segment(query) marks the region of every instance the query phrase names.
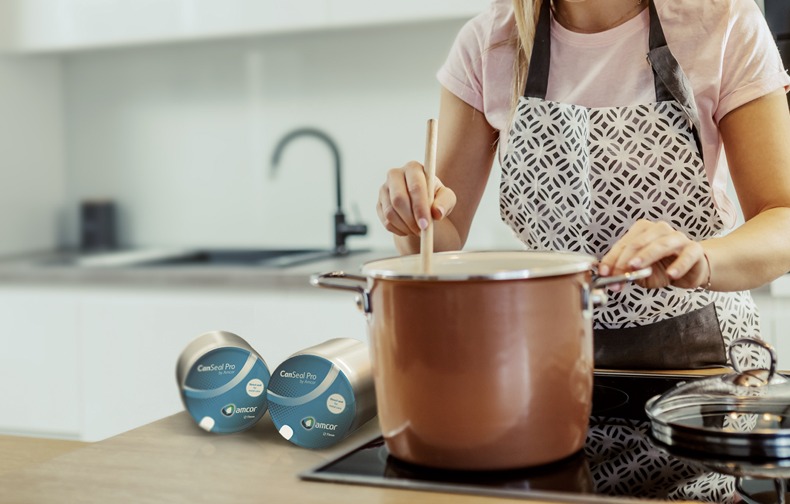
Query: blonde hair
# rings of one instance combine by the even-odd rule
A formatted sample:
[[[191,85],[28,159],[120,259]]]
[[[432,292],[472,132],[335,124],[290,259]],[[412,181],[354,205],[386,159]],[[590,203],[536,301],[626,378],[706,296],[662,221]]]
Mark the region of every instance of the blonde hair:
[[[514,82],[513,107],[515,107],[520,97],[523,93],[526,82],[528,68],[534,43],[536,28],[541,8],[543,1],[551,1],[549,0],[513,0],[514,11],[516,26],[516,54],[514,72]]]

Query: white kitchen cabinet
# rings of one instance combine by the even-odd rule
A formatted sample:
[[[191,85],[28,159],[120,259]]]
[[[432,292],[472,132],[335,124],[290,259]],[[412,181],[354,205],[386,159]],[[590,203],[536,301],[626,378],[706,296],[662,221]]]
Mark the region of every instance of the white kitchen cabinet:
[[[248,340],[261,354],[267,362],[271,371],[293,353],[333,338],[351,338],[367,341],[365,316],[355,307],[354,294],[313,288],[289,291],[258,297],[254,302],[255,329]]]
[[[81,370],[83,420],[81,439],[94,441],[114,435],[182,410],[175,377],[176,361],[184,347],[197,336],[209,330],[222,329],[234,332],[246,338],[253,333],[253,304],[246,296],[224,295],[211,292],[143,291],[99,291],[83,294],[79,308],[80,328],[85,366]]]
[[[470,17],[484,9],[490,0],[402,0],[387,3],[356,0],[178,0],[29,0],[4,0],[0,5],[0,50],[21,53],[69,51],[140,44],[197,40],[213,38],[258,35],[355,26]]]
[[[0,290],[0,320],[2,324],[0,335],[0,430],[6,433],[49,436],[75,439],[79,437],[82,419],[81,410],[80,377],[84,363],[81,357],[81,343],[78,331],[78,301],[65,290],[34,287],[14,287],[2,286]]]
[[[790,330],[790,295],[787,290],[790,279],[786,276],[774,281],[769,288],[754,291],[753,296],[760,311],[762,337],[773,346],[777,353],[778,361],[778,367],[783,370],[790,370]]]
[[[263,357],[271,371],[292,353],[334,337],[365,339],[365,320],[355,307],[353,295],[309,288],[245,290],[221,288],[136,289],[90,288],[47,288],[9,287],[0,290],[0,316],[5,329],[1,337],[2,348],[14,350],[0,352],[0,405],[0,432],[96,441],[117,434],[182,410],[175,375],[176,361],[188,343],[204,332],[219,329],[231,331],[245,338]]]
[[[790,331],[787,330],[790,325],[790,311],[788,311],[787,306],[790,302],[790,299],[787,299],[782,302],[783,306],[781,310],[776,313],[772,321],[773,325],[773,338],[772,343],[778,355],[778,368],[784,370],[790,370]]]
[[[454,19],[471,17],[485,9],[491,0],[401,0],[390,2],[378,2],[367,0],[328,0],[328,26],[340,26],[420,21],[442,19]]]

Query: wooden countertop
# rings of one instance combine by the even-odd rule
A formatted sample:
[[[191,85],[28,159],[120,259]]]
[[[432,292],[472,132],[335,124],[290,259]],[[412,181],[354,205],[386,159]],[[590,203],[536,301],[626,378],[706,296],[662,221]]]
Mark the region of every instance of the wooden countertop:
[[[526,501],[521,499],[416,491],[353,485],[302,481],[297,477],[299,473],[323,463],[378,435],[378,426],[374,419],[343,442],[329,450],[313,451],[294,446],[280,437],[267,415],[250,431],[228,435],[213,435],[200,430],[186,413],[182,412],[101,442],[80,445],[54,441],[50,450],[42,448],[41,460],[48,455],[58,455],[51,459],[19,465],[0,475],[0,499],[4,503],[58,503],[71,502],[108,504],[112,502],[171,503],[225,502],[258,504],[277,503],[399,503],[426,502],[432,504],[491,504]],[[3,458],[13,457],[14,440],[6,439],[0,446],[4,450]],[[15,447],[23,450],[32,440],[18,438]],[[608,502],[636,502],[611,498]],[[577,497],[572,502],[586,502]],[[38,439],[34,444],[46,444]]]
[[[0,475],[37,464],[88,445],[88,443],[77,441],[0,435]]]

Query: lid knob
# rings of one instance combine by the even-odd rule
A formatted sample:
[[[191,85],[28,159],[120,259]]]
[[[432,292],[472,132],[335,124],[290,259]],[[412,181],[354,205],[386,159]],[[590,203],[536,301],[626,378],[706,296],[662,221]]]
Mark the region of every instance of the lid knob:
[[[749,387],[758,387],[768,384],[774,376],[776,371],[777,355],[773,347],[769,344],[761,340],[750,338],[741,338],[732,342],[729,349],[729,357],[734,369],[738,374],[733,378],[733,382],[737,385]],[[770,357],[770,365],[768,370],[762,369],[758,369],[742,370],[734,356],[733,349],[741,345],[755,345],[760,347],[767,351]]]

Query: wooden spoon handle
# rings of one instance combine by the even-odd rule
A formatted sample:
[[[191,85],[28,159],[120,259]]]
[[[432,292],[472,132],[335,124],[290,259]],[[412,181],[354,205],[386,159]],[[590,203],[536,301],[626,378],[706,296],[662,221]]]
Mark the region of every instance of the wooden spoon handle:
[[[429,209],[433,204],[435,188],[435,178],[438,124],[435,119],[429,119],[427,125],[427,131],[425,157],[424,167],[427,185],[427,192],[429,200]],[[433,218],[429,214],[428,225],[421,233],[421,243],[420,247],[421,255],[422,272],[430,275],[432,268],[433,243],[434,235]]]

